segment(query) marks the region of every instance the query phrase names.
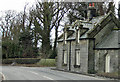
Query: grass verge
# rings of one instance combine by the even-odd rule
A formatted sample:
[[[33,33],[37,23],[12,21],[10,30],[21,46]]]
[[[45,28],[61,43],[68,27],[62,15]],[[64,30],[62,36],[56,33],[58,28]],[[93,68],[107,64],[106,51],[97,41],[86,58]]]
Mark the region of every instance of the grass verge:
[[[120,79],[118,72],[114,72],[112,73],[97,73],[98,76],[106,77],[109,78]]]
[[[55,59],[40,59],[42,60],[38,62],[35,64],[43,67],[55,67],[56,66],[56,62]]]

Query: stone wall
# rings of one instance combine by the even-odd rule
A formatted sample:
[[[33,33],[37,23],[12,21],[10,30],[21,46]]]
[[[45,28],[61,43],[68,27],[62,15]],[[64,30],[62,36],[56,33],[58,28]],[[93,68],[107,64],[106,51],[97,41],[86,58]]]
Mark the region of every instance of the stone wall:
[[[95,69],[94,64],[95,66],[95,60],[94,62],[95,58],[95,53],[94,49],[95,45],[95,40],[93,39],[89,39],[88,44],[89,42],[88,47],[88,55],[89,53],[88,58],[88,73],[95,73]]]
[[[58,47],[57,48],[58,50],[57,53],[58,51],[57,56],[57,69],[62,69],[62,61],[63,55],[62,57],[63,53],[63,42],[58,42]]]
[[[118,66],[119,70],[119,78],[120,76],[120,49],[118,51],[118,65],[119,67]],[[119,49],[120,47],[120,31],[119,29],[118,36],[118,41]]]
[[[65,45],[63,45],[63,42],[59,42],[58,44],[58,48],[57,63],[57,68],[59,69],[71,71],[82,73],[87,73],[88,71],[88,42],[90,41],[86,40],[80,40],[80,43],[76,45],[76,41],[67,41],[67,44]],[[75,67],[75,52],[76,50],[80,50],[80,67]],[[65,67],[63,64],[63,50],[67,50],[67,64]]]
[[[71,64],[70,67],[71,65],[71,70],[69,71],[72,71],[82,73],[87,73],[88,71],[88,40],[80,40],[80,43],[78,44],[77,45],[75,41],[72,41],[71,44]],[[80,67],[75,67],[75,52],[76,50],[80,50]]]
[[[109,55],[110,57],[110,72],[117,72],[118,70],[118,50],[95,50],[95,70],[98,72],[105,72],[105,59],[106,55]]]
[[[70,51],[69,53],[70,42],[68,40],[67,44],[65,44],[62,42],[58,42],[58,46],[57,49],[58,47],[57,60],[57,69],[64,70],[69,70],[70,66],[69,68],[69,55]],[[66,51],[67,53],[67,65],[64,65],[63,62],[63,52]]]

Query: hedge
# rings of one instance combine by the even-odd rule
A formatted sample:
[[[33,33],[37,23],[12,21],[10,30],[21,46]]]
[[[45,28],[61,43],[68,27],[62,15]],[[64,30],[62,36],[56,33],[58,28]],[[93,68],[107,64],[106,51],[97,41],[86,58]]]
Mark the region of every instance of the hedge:
[[[2,64],[12,64],[14,62],[18,64],[34,64],[40,61],[40,58],[13,58],[15,59],[11,58],[13,59],[4,59],[2,60]]]

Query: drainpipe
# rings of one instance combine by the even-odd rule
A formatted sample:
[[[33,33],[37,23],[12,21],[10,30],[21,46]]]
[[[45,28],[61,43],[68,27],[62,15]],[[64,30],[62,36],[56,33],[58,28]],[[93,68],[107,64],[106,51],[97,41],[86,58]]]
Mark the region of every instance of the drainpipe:
[[[70,40],[69,51],[69,71],[71,71],[71,42]]]

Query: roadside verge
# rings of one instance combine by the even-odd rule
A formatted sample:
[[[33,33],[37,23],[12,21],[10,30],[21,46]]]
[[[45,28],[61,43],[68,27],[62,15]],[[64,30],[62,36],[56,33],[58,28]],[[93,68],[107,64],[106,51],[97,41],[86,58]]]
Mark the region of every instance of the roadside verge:
[[[55,68],[50,68],[53,70],[66,72],[78,74],[89,76],[94,77],[99,77],[103,79],[110,80],[120,80],[118,79],[109,77],[101,76],[100,76],[96,74],[88,74],[80,73],[72,71],[63,70],[61,69],[62,70]]]

